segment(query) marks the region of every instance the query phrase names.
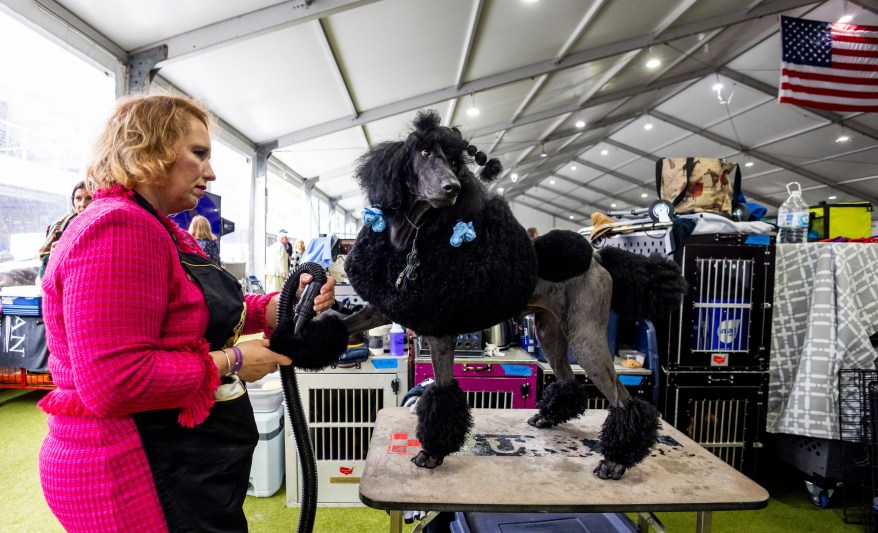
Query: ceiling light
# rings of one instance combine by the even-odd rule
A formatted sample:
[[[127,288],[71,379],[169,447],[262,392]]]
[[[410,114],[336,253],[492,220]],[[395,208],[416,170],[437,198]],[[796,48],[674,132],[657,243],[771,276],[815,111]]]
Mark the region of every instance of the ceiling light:
[[[540,0],[522,0],[526,3],[536,3]]]
[[[578,168],[574,165],[573,164],[570,168],[571,171],[576,171],[577,169]]]
[[[503,194],[504,193],[504,189],[505,188],[501,187],[497,189],[497,191],[499,194]]]
[[[540,157],[543,158],[547,157],[547,154],[544,147],[544,144],[541,144],[541,150]]]
[[[575,126],[580,129],[584,128],[586,124],[586,122],[582,120],[580,120],[575,123]]]
[[[836,200],[837,198],[837,196],[833,195],[826,198],[829,200]]]
[[[616,208],[617,206],[617,204],[615,203],[611,203],[610,206],[612,208]]]
[[[554,185],[556,182],[556,180],[554,179],[550,179],[550,185]]]
[[[570,214],[569,219],[572,220],[574,219],[574,215],[571,215]]]
[[[648,196],[648,194],[646,193],[642,193],[641,196],[643,198],[647,198]]]
[[[601,155],[604,156],[608,155],[608,150],[605,149],[601,151]]]
[[[723,88],[724,87],[722,83],[717,83],[712,86],[712,90],[715,91],[721,91]]]
[[[477,116],[481,113],[480,112],[476,106],[474,94],[471,94],[471,105],[469,109],[467,109],[466,114],[469,116],[473,117]]]
[[[661,61],[654,57],[648,60],[646,64],[646,67],[650,69],[654,69],[659,67],[660,65],[661,67]]]
[[[748,161],[743,165],[746,167],[752,167],[754,164],[754,162],[752,161]]]
[[[837,23],[841,24],[845,24],[849,22],[853,19],[853,15],[844,15],[838,19]]]
[[[650,120],[647,117],[647,122],[644,126],[645,131],[646,130],[650,130],[653,129],[653,125],[652,125]]]
[[[843,132],[840,136],[835,139],[836,144],[837,143],[842,143],[850,141],[850,137],[844,133]]]
[[[519,177],[517,173],[512,173],[510,177],[511,181],[514,183],[517,181],[518,177]]]

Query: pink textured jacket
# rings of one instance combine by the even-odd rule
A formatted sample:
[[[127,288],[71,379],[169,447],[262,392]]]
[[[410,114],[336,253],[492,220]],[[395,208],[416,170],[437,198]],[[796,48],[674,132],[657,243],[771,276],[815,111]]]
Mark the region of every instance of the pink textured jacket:
[[[164,216],[161,222],[135,203],[132,191],[117,186],[95,193],[95,201],[69,225],[53,252],[43,282],[43,309],[50,355],[49,367],[57,387],[38,404],[48,415],[49,432],[40,452],[41,483],[48,504],[65,529],[72,532],[167,531],[165,521],[138,432],[130,414],[147,410],[181,408],[179,422],[190,427],[203,421],[209,413],[220,378],[203,336],[209,315],[201,290],[186,276],[166,227],[175,233],[179,250],[204,255],[194,239]],[[247,295],[246,334],[266,330],[265,307],[271,295]]]

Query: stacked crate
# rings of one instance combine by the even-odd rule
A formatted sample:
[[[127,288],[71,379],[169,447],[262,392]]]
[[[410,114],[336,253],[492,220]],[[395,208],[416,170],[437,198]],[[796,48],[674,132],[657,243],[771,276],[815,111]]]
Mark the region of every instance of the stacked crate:
[[[667,358],[662,364],[661,391],[664,418],[691,438],[740,471],[750,476],[755,473],[757,452],[761,448],[767,413],[768,372],[774,277],[774,237],[765,235],[712,234],[692,236],[673,254],[690,286],[681,308],[673,313],[666,332]]]

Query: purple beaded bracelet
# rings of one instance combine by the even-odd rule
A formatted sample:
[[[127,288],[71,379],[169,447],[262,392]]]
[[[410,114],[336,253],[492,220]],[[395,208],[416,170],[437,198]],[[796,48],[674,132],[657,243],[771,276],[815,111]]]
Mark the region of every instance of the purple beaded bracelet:
[[[235,355],[235,361],[233,366],[230,374],[237,375],[243,364],[243,355],[241,350],[236,346],[231,346],[230,348]]]

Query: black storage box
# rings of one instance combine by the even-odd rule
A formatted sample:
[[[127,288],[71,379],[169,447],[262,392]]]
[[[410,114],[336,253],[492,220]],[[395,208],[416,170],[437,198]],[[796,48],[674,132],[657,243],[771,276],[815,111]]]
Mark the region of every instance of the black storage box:
[[[562,513],[558,514],[546,513],[499,513],[477,512],[457,512],[450,528],[452,533],[555,533],[559,532],[572,533],[606,533],[610,532],[635,533],[639,531],[635,523],[623,513]]]

